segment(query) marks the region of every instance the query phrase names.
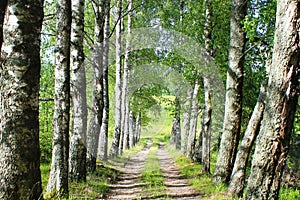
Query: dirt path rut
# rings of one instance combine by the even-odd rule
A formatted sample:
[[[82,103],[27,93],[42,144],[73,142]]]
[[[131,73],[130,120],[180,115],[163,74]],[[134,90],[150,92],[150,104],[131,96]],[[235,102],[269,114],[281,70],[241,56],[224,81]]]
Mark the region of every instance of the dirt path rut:
[[[166,196],[170,199],[201,199],[200,196],[199,192],[198,192],[190,187],[188,183],[188,180],[183,177],[180,172],[176,166],[174,161],[173,160],[165,150],[163,145],[161,144],[158,151],[157,156],[158,157],[162,172],[163,172],[164,180],[164,185],[166,186],[167,190],[167,194]]]
[[[108,193],[107,199],[116,199],[120,200],[131,199],[140,199],[138,198],[142,196],[142,188],[145,184],[140,182],[141,174],[142,173],[140,173],[144,166],[145,161],[148,155],[148,152],[151,145],[151,143],[148,143],[144,149],[138,153],[133,156],[120,170],[122,171],[121,175],[118,177],[118,181],[115,183],[109,186],[110,190],[109,195]]]

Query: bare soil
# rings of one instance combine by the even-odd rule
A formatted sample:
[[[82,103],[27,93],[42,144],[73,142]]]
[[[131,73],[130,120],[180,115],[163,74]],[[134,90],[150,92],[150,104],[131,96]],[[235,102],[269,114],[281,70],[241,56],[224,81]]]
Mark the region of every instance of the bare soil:
[[[147,145],[142,151],[131,157],[127,163],[119,169],[122,173],[118,178],[116,183],[110,185],[110,191],[107,196],[107,199],[116,199],[120,200],[131,199],[196,199],[201,199],[201,194],[189,186],[188,180],[183,177],[180,172],[176,166],[174,161],[169,155],[164,148],[163,144],[160,145],[157,155],[163,175],[164,179],[164,184],[167,190],[165,194],[149,197],[147,195],[143,190],[145,183],[141,182],[141,172],[144,166],[145,160],[147,159],[149,150],[151,144],[147,144]]]

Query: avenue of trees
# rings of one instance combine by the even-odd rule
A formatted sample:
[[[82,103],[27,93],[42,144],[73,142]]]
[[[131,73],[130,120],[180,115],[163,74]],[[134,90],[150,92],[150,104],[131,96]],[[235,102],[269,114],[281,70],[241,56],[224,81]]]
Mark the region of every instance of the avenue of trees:
[[[201,162],[202,173],[211,174],[215,183],[228,185],[228,194],[249,199],[278,199],[283,174],[286,169],[299,171],[299,134],[298,93],[300,6],[299,0],[199,0],[162,0],[156,1],[126,0],[1,0],[0,5],[0,162],[0,199],[43,199],[40,166],[40,162],[51,162],[51,170],[46,193],[68,198],[70,181],[86,181],[87,174],[95,172],[98,163],[122,155],[124,150],[133,148],[140,139],[142,126],[151,123],[150,111],[159,113],[161,101],[168,105],[173,119],[170,137],[170,145],[195,162]],[[175,31],[181,34],[177,45],[183,45],[187,37],[201,45],[201,54],[199,62],[209,66],[212,62],[216,69],[210,73],[219,74],[221,79],[219,86],[225,92],[224,100],[213,88],[216,81],[212,76],[203,72],[185,57],[165,47],[132,50],[132,39],[134,30],[146,27]],[[211,152],[217,152],[218,156],[213,172],[211,165]],[[149,63],[160,63],[163,67],[157,73],[156,68],[146,67]],[[176,78],[174,83],[167,78],[173,71],[182,77]],[[217,109],[222,110],[222,116],[214,116]],[[145,83],[135,87],[133,81]],[[161,43],[169,38],[164,37],[159,39]],[[185,82],[190,88],[182,89]],[[156,82],[148,81],[160,79]]]

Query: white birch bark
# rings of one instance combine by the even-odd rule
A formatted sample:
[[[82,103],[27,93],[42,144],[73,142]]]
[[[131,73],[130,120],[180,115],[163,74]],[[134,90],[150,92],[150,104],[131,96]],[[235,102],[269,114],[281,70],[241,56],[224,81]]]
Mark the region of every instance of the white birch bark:
[[[283,0],[277,2],[276,25],[273,50],[272,63],[270,70],[265,107],[262,121],[260,131],[257,138],[256,146],[252,161],[251,172],[248,181],[246,199],[278,199],[280,187],[280,181],[287,157],[290,142],[290,138],[293,125],[294,117],[298,99],[299,90],[298,86],[299,72],[299,31],[300,5],[298,0]]]
[[[57,18],[56,25],[56,51],[55,56],[56,60],[55,73],[55,88],[54,107],[53,126],[54,134],[53,132],[52,159],[50,175],[47,187],[47,193],[58,192],[58,196],[68,196],[68,176],[69,154],[69,131],[70,109],[70,44],[71,22],[71,0],[57,0],[56,14]]]
[[[213,177],[214,182],[220,183],[224,183],[229,182],[237,151],[239,141],[241,124],[242,106],[242,92],[243,78],[244,58],[245,38],[245,34],[242,22],[246,15],[246,11],[247,3],[243,0],[232,0],[232,5],[230,21],[230,40],[229,63],[229,67],[227,72],[226,89],[225,114],[223,126],[223,130],[219,152],[215,170]]]
[[[122,19],[121,15],[122,11],[122,0],[118,0],[117,4],[118,10],[118,14],[117,19],[119,19],[116,26],[116,76],[115,95],[116,99],[115,106],[115,123],[113,141],[112,146],[110,152],[111,157],[115,157],[119,155],[119,146],[122,141],[122,139],[120,142],[121,130],[121,121],[122,117],[121,114],[121,110],[122,82],[122,73],[121,52],[121,39]]]
[[[13,1],[1,1],[0,8],[1,14],[1,27],[3,25],[3,40],[1,52],[0,83],[0,184],[0,199],[6,200],[17,199],[30,199],[37,200],[42,198],[42,189],[40,167],[39,128],[39,104],[38,100],[39,94],[39,81],[41,64],[40,57],[40,35],[43,18],[43,0]],[[6,10],[5,18],[3,11]],[[2,28],[0,33],[2,36]]]
[[[99,141],[98,148],[98,153],[97,157],[101,160],[107,160],[108,156],[108,136],[109,114],[109,92],[108,71],[109,47],[110,21],[110,0],[106,0],[105,3],[105,16],[104,31],[103,52],[103,107],[104,105],[103,112],[102,125],[101,125]]]
[[[87,115],[86,88],[86,81],[85,68],[83,64],[84,60],[83,44],[84,22],[84,0],[72,0],[72,11],[71,46],[71,85],[72,107],[72,132],[70,140],[69,179],[77,181],[82,180],[86,181],[86,143],[87,121]]]
[[[195,143],[197,127],[198,117],[198,95],[200,87],[198,78],[195,82],[193,92],[192,99],[192,103],[190,119],[190,125],[188,138],[187,147],[187,157],[194,159],[195,149]]]

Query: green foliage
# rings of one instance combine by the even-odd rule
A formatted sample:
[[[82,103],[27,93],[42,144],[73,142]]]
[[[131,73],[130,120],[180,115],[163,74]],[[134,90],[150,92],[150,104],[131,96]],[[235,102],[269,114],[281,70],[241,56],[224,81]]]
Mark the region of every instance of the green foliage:
[[[108,191],[108,184],[111,182],[116,181],[117,176],[121,173],[120,172],[112,167],[113,166],[108,165],[104,164],[106,165],[97,165],[96,172],[92,174],[88,174],[86,182],[71,182],[69,185],[69,199],[95,199],[104,198],[105,195]],[[45,194],[47,182],[49,177],[50,165],[49,163],[42,163],[41,166],[43,193]],[[56,195],[57,191],[50,194],[49,194],[44,195],[44,199],[57,199]]]
[[[291,200],[300,199],[300,191],[297,189],[286,188],[282,188],[280,191],[279,195],[279,199],[282,200]]]
[[[300,169],[300,156],[299,152],[300,146],[300,111],[298,106],[295,116],[295,118],[294,125],[291,138],[291,142],[290,149],[288,157],[288,167],[293,171],[299,171]]]

